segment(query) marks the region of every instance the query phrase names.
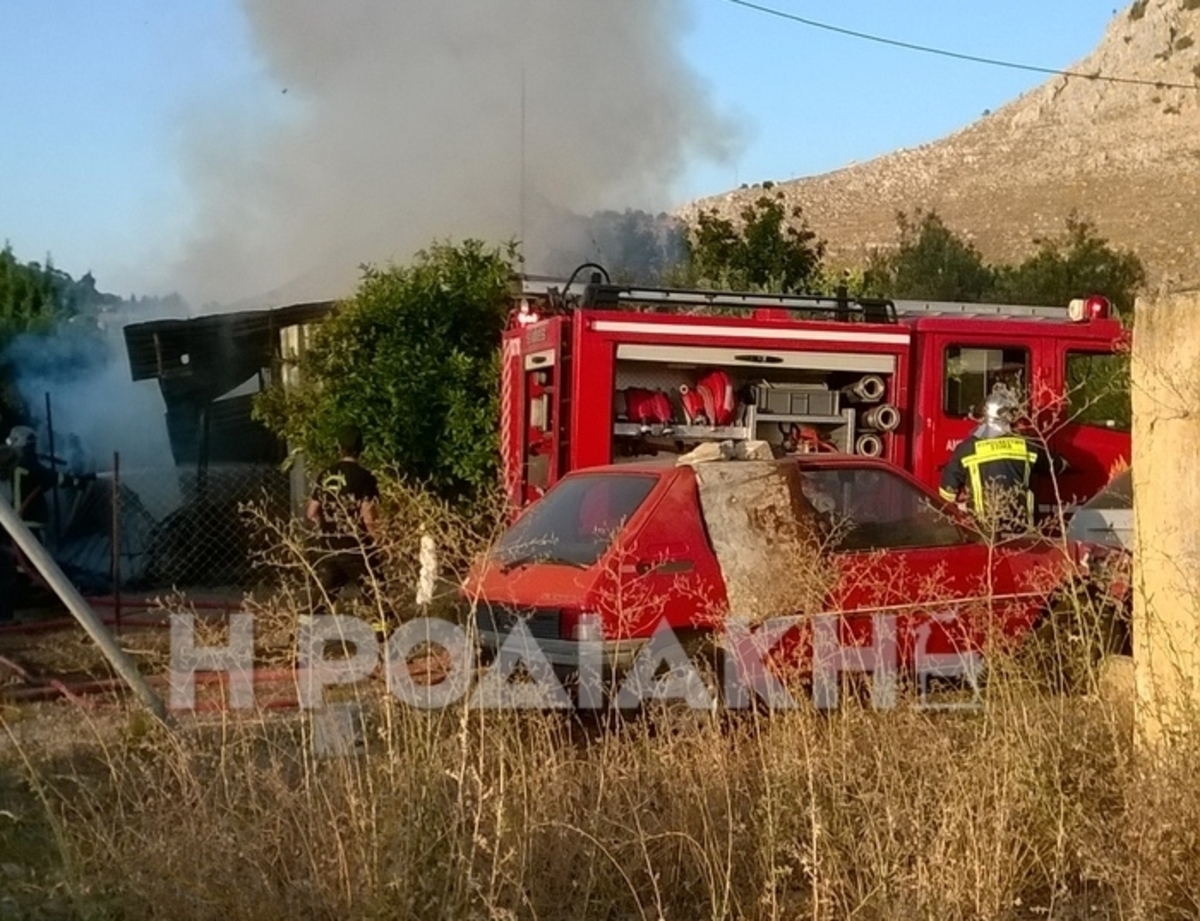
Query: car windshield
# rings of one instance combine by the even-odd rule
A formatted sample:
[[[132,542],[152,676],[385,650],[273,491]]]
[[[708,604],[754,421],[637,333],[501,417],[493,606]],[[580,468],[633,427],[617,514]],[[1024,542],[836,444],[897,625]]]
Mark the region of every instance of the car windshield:
[[[832,528],[833,544],[839,550],[861,550],[952,546],[968,542],[965,533],[922,492],[894,473],[877,468],[830,468],[803,471],[803,489],[805,496]]]
[[[492,553],[493,559],[505,568],[531,563],[544,562],[587,567],[595,563],[607,549],[616,533],[643,503],[658,480],[654,475],[620,474],[590,474],[569,477],[561,481],[529,509],[498,541]]]

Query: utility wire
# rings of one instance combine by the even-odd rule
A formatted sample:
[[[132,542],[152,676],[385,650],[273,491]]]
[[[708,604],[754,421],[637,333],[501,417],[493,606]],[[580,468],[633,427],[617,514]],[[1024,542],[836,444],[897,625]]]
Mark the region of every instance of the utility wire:
[[[961,53],[878,36],[807,19],[788,12],[745,0],[725,0],[727,3],[814,28],[829,31],[854,38],[970,62],[1013,69],[1103,82],[1152,86],[1158,88],[1196,89],[1198,84],[1187,84],[1084,73],[1043,67]]]

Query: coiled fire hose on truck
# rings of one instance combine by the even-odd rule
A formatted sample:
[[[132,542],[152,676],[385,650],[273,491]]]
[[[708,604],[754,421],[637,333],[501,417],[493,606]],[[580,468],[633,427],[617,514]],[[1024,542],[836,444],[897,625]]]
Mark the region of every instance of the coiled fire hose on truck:
[[[849,402],[855,402],[874,403],[883,398],[886,390],[885,380],[881,376],[874,374],[868,374],[855,383],[842,388],[841,393]]]
[[[867,433],[858,437],[855,442],[855,453],[865,456],[872,457],[877,457],[882,455],[883,451],[883,445],[882,440],[878,435],[871,433]]]
[[[890,404],[882,404],[874,407],[862,414],[861,422],[864,427],[875,431],[888,432],[895,430],[900,425],[900,415],[898,410]]]

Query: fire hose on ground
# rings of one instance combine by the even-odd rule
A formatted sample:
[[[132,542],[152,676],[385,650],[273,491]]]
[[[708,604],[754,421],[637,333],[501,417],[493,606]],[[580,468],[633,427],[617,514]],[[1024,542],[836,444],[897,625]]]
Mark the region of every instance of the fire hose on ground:
[[[120,677],[113,679],[88,679],[68,683],[56,678],[40,679],[12,660],[0,657],[0,665],[31,686],[8,692],[4,698],[13,702],[65,697],[83,706],[81,695],[130,688],[156,718],[173,729],[174,721],[162,699],[151,686],[169,685],[170,676],[144,676],[106,628],[130,623],[118,613],[110,617],[98,617],[8,501],[0,497],[0,527],[72,614],[73,618],[0,626],[0,634],[41,632],[80,624],[96,643]],[[421,539],[422,579],[418,591],[418,602],[427,604],[432,591],[429,574],[436,565],[432,538],[425,534]],[[300,680],[301,672],[294,668],[252,669],[251,681],[255,684]],[[193,683],[203,686],[227,683],[229,676],[224,672],[193,672]],[[280,709],[298,706],[298,698],[288,697],[259,704],[259,709]],[[227,709],[223,700],[195,703],[187,709],[194,711]],[[225,610],[238,607],[227,602],[194,601],[192,607]],[[101,605],[113,605],[119,612],[120,596],[96,601]]]
[[[0,497],[0,524],[26,559],[36,568],[42,577],[102,651],[120,677],[159,721],[168,726],[173,726],[173,721],[164,703],[137,669],[136,665],[118,644],[75,587],[66,577],[45,548],[25,524],[7,499]]]

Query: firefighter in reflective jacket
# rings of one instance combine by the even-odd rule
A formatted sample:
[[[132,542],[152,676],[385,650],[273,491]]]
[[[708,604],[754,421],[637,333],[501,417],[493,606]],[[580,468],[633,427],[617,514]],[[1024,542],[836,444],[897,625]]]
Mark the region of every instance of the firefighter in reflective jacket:
[[[983,406],[983,421],[954,451],[942,474],[939,493],[947,501],[956,502],[965,489],[973,513],[982,522],[991,522],[1004,530],[1023,530],[1034,525],[1035,500],[1030,485],[1031,476],[1040,456],[1031,448],[1027,439],[1012,430],[1011,418],[1016,408],[1016,402],[1009,391],[999,390],[988,397]]]
[[[17,455],[10,474],[13,505],[29,528],[42,540],[47,525],[49,508],[47,496],[55,487],[68,488],[79,488],[97,479],[93,472],[77,476],[65,473],[56,473],[42,463],[37,453],[36,433],[27,426],[18,426],[13,429],[5,444]]]

